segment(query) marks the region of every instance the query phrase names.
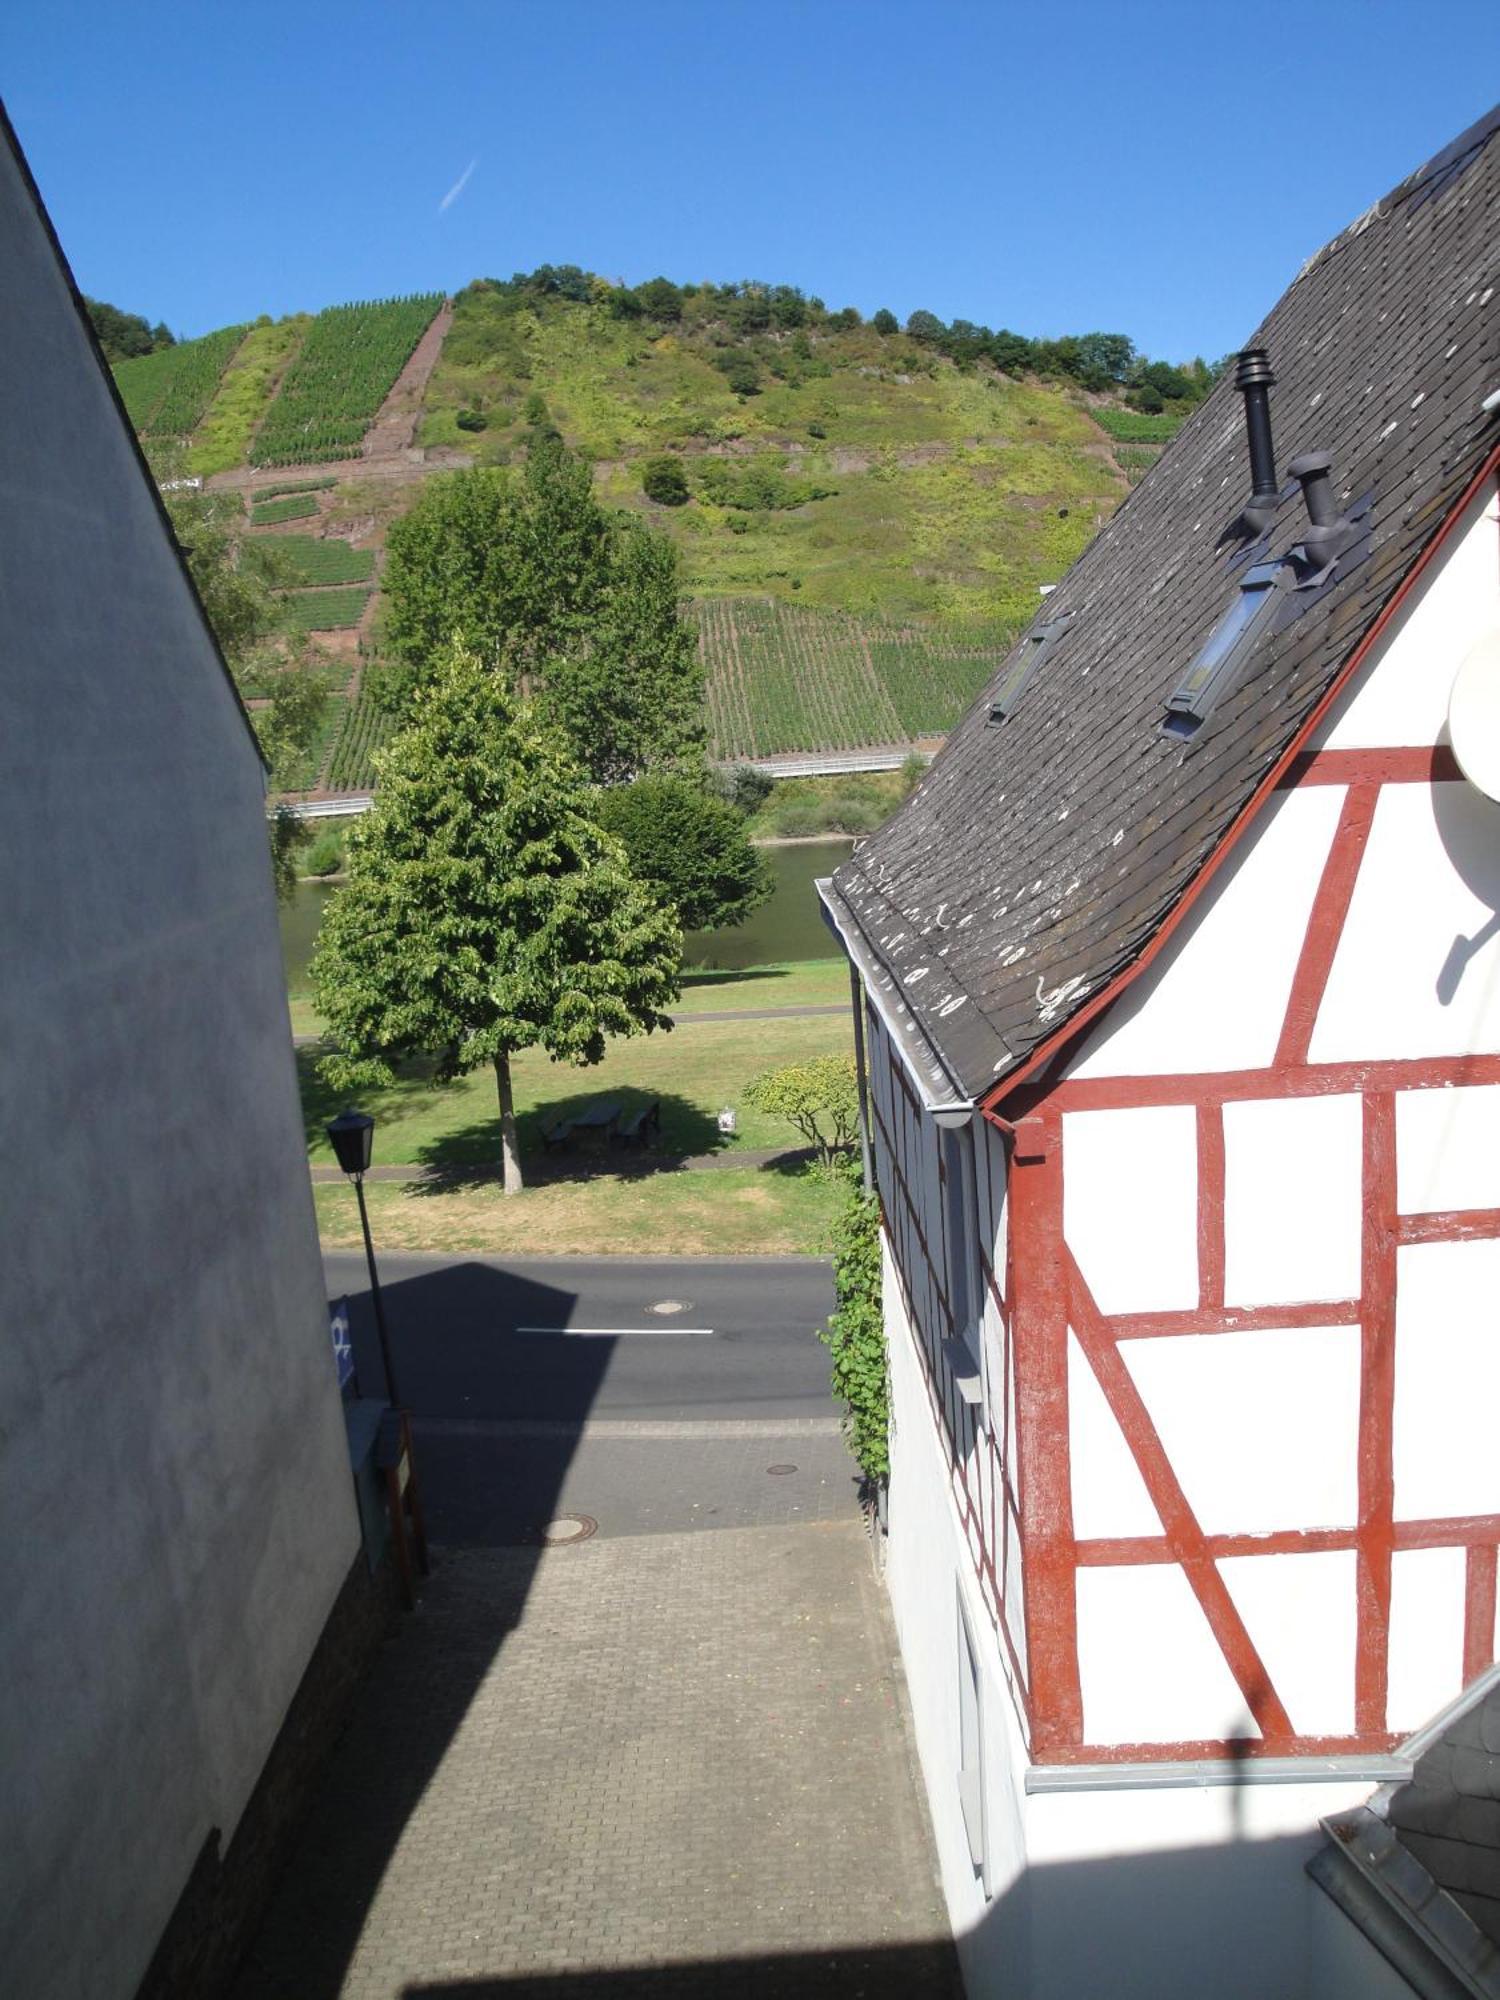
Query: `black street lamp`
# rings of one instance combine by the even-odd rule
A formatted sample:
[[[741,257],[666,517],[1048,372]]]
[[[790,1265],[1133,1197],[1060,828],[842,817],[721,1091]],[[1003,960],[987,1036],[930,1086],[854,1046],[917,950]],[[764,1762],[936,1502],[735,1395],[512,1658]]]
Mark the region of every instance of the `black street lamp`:
[[[372,1159],[374,1120],[370,1115],[350,1109],[345,1111],[326,1126],[327,1135],[340,1167],[355,1185],[365,1245],[375,1317],[389,1402],[396,1408],[401,1407],[393,1366],[363,1188],[363,1179]]]

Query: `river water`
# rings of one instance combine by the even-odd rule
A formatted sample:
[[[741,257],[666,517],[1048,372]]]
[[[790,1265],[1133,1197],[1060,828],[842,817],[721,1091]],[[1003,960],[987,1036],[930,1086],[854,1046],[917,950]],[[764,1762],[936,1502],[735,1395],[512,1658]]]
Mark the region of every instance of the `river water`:
[[[687,934],[683,961],[689,966],[728,969],[837,956],[838,947],[822,920],[813,883],[832,872],[849,854],[853,842],[839,837],[820,841],[769,847],[765,851],[775,884],[771,898],[740,928]],[[281,934],[289,991],[297,993],[306,989],[306,971],[327,902],[337,884],[305,881],[299,884],[293,901],[281,907]]]

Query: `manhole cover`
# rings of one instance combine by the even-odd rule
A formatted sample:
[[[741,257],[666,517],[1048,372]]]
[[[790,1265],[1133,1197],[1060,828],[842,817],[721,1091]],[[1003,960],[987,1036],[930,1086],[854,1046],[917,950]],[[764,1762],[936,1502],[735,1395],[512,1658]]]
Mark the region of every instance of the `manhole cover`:
[[[589,1539],[597,1532],[598,1523],[594,1518],[583,1514],[558,1517],[532,1532],[528,1539],[547,1547],[566,1546]]]
[[[656,1315],[667,1316],[678,1314],[688,1310],[692,1302],[670,1299],[656,1301],[648,1307],[649,1311]]]
[[[795,1464],[785,1463],[778,1463],[767,1467],[768,1474],[774,1476],[783,1476],[795,1473],[798,1469]]]

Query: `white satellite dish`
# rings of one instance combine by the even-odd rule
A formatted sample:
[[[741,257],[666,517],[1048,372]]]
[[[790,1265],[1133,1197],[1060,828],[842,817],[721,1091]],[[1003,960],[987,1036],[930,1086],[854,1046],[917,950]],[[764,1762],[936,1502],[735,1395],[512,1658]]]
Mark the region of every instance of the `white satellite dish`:
[[[1466,655],[1457,672],[1450,696],[1448,714],[1449,735],[1456,758],[1465,778],[1487,798],[1500,803],[1500,628],[1484,635]]]

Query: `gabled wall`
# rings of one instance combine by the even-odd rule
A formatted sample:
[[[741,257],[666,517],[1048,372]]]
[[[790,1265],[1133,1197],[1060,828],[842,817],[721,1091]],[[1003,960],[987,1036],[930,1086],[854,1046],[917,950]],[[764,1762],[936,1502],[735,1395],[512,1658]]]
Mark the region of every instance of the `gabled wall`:
[[[229,1841],[359,1544],[294,1078],[266,838],[261,765],[15,158],[0,137],[0,256],[7,306],[0,328],[0,635],[6,703],[0,742],[0,850],[5,860],[0,1026],[4,1196],[0,1200],[0,1687],[0,1791],[6,1806],[0,1953],[5,1989],[29,2000],[114,2000],[133,1994],[210,1830]]]
[[[1257,824],[1155,961],[1035,1097],[1013,1148],[991,1129],[977,1144],[975,1259],[986,1283],[985,1407],[976,1414],[955,1394],[944,1273],[952,1256],[935,1128],[874,1015],[868,1038],[887,1249],[893,1428],[888,1571],[945,1885],[971,1992],[1039,2000],[1078,1994],[1361,1995],[1404,1988],[1303,1873],[1323,1815],[1368,1795],[1389,1751],[1494,1656],[1500,1478],[1491,1446],[1500,1196],[1500,814],[1459,777],[1443,736],[1447,694],[1463,653],[1500,619],[1500,519],[1493,485],[1476,499]],[[963,1800],[959,1605],[980,1649],[984,1819],[978,1851]],[[1266,1783],[1246,1782],[1246,1759],[1290,1758]],[[1190,1782],[1173,1782],[1172,1762],[1199,1760]]]

